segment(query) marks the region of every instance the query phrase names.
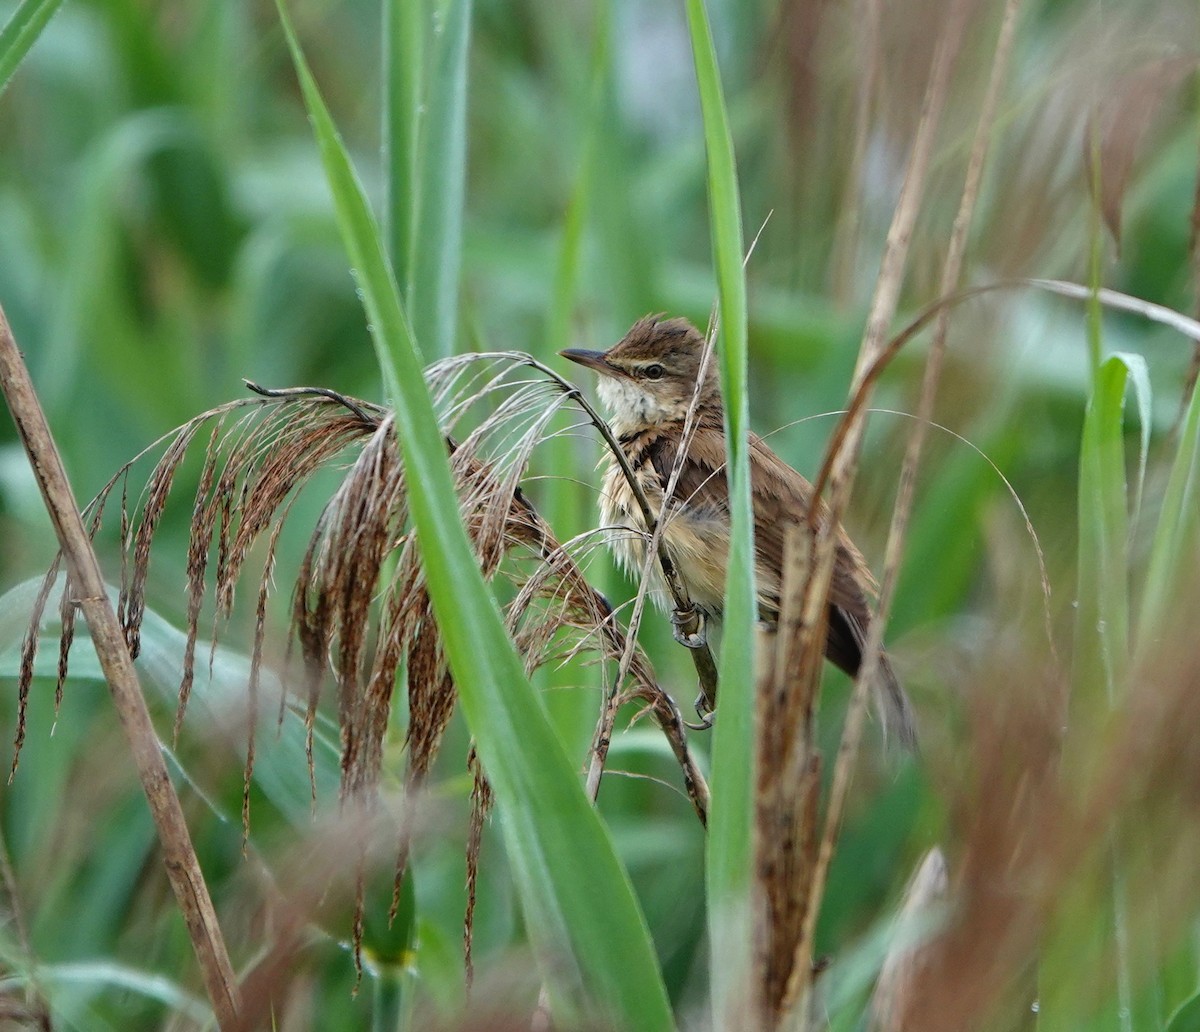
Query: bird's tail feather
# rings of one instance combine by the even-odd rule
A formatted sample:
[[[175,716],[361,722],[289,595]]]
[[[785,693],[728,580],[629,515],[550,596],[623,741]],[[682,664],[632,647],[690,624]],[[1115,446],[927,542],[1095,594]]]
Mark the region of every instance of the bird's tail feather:
[[[906,749],[915,753],[918,746],[918,740],[915,715],[912,705],[894,670],[887,654],[883,653],[880,657],[876,683],[876,699],[885,735],[895,733],[901,745]]]

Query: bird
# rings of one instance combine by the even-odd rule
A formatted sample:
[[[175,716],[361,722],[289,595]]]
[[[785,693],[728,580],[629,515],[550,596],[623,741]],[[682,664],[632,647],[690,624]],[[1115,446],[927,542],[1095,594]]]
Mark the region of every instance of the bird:
[[[609,426],[643,490],[655,521],[661,519],[664,497],[682,445],[688,410],[696,396],[693,430],[663,524],[662,539],[693,604],[706,617],[721,620],[731,524],[727,479],[724,410],[715,364],[710,362],[697,389],[706,339],[688,320],[657,315],[638,319],[620,341],[606,351],[568,348],[558,354],[599,374],[598,395],[609,416]],[[813,485],[752,432],[748,436],[754,532],[758,619],[769,627],[778,626],[785,536],[788,525],[807,521],[814,498]],[[857,676],[872,616],[870,604],[878,589],[864,557],[839,524],[830,592],[825,657],[849,675]],[[648,536],[639,505],[615,456],[605,459],[600,505],[602,526],[608,529],[607,544],[619,566],[636,579],[642,573]],[[886,652],[880,659],[875,687],[886,731],[894,730],[903,746],[916,748],[916,726],[912,707]],[[653,565],[652,596],[663,609],[673,609],[657,563]]]

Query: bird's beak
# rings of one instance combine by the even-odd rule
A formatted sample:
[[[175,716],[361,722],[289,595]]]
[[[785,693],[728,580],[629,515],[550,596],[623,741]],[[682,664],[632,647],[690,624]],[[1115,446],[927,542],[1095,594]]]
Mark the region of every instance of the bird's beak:
[[[593,370],[603,375],[614,376],[620,376],[622,372],[607,361],[605,352],[583,349],[568,348],[559,352],[560,356]]]

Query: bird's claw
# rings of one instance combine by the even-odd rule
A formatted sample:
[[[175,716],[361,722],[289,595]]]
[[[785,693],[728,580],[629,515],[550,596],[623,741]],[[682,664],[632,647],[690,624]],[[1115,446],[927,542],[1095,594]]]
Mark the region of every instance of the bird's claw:
[[[707,640],[705,622],[703,614],[700,610],[694,609],[689,611],[674,611],[671,616],[673,635],[676,642],[689,649],[696,650],[703,648],[707,645]],[[695,622],[697,629],[692,633],[685,632],[684,627]]]

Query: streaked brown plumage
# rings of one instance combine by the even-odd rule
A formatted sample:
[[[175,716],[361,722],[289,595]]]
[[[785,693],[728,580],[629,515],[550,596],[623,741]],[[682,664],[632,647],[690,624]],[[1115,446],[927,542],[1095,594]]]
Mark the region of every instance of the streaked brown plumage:
[[[606,352],[567,349],[561,355],[600,373],[599,394],[609,412],[612,426],[657,519],[683,436],[684,421],[696,387],[704,345],[703,336],[686,320],[648,317],[638,321],[620,342]],[[723,605],[730,522],[725,464],[724,417],[715,366],[712,362],[699,392],[694,433],[667,514],[662,536],[694,604],[719,619]],[[811,483],[780,459],[756,434],[749,435],[759,618],[772,624],[778,619],[785,528],[806,517],[814,495]],[[865,560],[840,526],[831,588],[826,657],[853,676],[858,670],[870,620],[869,601],[877,589]],[[610,456],[603,479],[601,514],[604,526],[633,528],[638,533],[611,532],[608,543],[616,558],[631,576],[640,576],[646,547],[640,510],[618,465]],[[910,705],[886,654],[880,665],[879,689],[885,706],[886,724],[908,746],[915,744],[915,728]],[[654,564],[654,599],[668,610],[672,604]]]

